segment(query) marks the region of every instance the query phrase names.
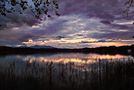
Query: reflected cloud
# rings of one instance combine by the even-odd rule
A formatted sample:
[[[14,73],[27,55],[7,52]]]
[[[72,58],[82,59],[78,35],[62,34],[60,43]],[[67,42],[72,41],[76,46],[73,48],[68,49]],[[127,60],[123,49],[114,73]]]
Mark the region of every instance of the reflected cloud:
[[[86,54],[72,53],[70,54],[58,54],[50,56],[39,56],[35,57],[37,56],[32,56],[20,57],[18,58],[22,58],[25,60],[23,61],[28,61],[28,63],[36,62],[47,63],[52,63],[50,62],[55,63],[60,63],[64,64],[73,63],[76,65],[91,64],[98,62],[98,60],[109,60],[107,61],[111,60],[109,61],[116,60],[121,60],[125,58],[127,58],[127,56],[120,55],[116,54],[118,55],[107,55],[91,54]]]

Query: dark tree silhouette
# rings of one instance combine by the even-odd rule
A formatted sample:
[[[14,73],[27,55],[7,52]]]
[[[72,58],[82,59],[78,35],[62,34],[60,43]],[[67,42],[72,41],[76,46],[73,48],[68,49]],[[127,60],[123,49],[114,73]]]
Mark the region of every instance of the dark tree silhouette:
[[[128,9],[129,8],[133,5],[134,1],[134,0],[129,0],[124,4],[128,5]]]
[[[24,11],[29,10],[33,13],[35,17],[39,18],[40,16],[40,15],[44,14],[48,16],[49,17],[51,17],[49,13],[49,11],[53,12],[51,11],[55,12],[55,14],[59,16],[58,9],[59,9],[58,0],[0,0],[0,15],[6,16],[7,14],[12,13],[18,13],[23,14]]]
[[[17,13],[15,12],[22,14],[23,14],[24,11],[28,9],[33,13],[35,17],[39,18],[40,16],[40,15],[44,14],[48,16],[49,17],[51,17],[49,13],[47,12],[52,11],[54,11],[56,15],[60,16],[58,15],[60,15],[58,12],[59,7],[58,2],[58,0],[0,0],[0,15],[6,16],[8,13],[15,13],[13,12]],[[125,4],[127,7],[125,11],[126,11],[128,15],[128,13],[130,9],[134,3],[134,0],[127,0],[127,2]]]
[[[128,15],[128,13],[130,9],[133,5],[134,4],[134,0],[126,0],[128,1],[124,4],[127,6],[125,11]]]

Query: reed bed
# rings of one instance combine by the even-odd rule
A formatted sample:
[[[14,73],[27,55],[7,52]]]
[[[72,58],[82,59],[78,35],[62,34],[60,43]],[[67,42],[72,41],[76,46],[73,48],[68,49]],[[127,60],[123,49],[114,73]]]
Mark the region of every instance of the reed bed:
[[[113,60],[97,59],[96,62],[88,64],[88,63],[83,64],[79,65],[76,64],[71,62],[69,63],[63,63],[43,62],[38,62],[34,61],[32,62],[26,61],[20,62],[14,61],[10,63],[5,67],[4,66],[0,64],[0,90],[33,90],[31,89],[40,90],[53,90],[57,89],[58,90],[62,89],[91,90],[133,90],[134,88],[134,59],[132,58],[127,58],[129,59],[117,60]]]

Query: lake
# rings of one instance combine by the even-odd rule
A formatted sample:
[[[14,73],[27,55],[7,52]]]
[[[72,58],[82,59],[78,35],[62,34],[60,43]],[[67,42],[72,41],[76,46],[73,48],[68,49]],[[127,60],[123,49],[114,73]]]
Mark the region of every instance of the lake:
[[[123,55],[117,54],[115,55],[93,54],[73,53],[53,53],[49,54],[45,54],[13,55],[1,55],[0,58],[0,90],[25,90],[29,89],[42,90],[48,89],[47,90],[63,89],[90,90],[120,90],[122,89],[133,90],[134,80],[134,57],[130,55]]]

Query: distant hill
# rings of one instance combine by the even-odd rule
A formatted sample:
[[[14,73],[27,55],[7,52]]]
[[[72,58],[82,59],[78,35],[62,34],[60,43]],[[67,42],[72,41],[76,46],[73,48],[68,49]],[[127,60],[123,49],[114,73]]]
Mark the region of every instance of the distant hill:
[[[50,49],[55,48],[51,46],[47,46],[35,45],[36,46],[32,46],[28,47],[31,48],[42,49],[40,48],[44,49],[45,48]]]
[[[134,55],[134,45],[128,46],[122,46],[118,47],[114,46],[105,47],[89,48],[74,49],[56,48],[49,46],[41,46],[35,45],[37,46],[25,47],[14,47],[0,46],[0,55],[5,54],[27,54],[42,53],[91,53],[106,54],[117,54],[130,55]]]

